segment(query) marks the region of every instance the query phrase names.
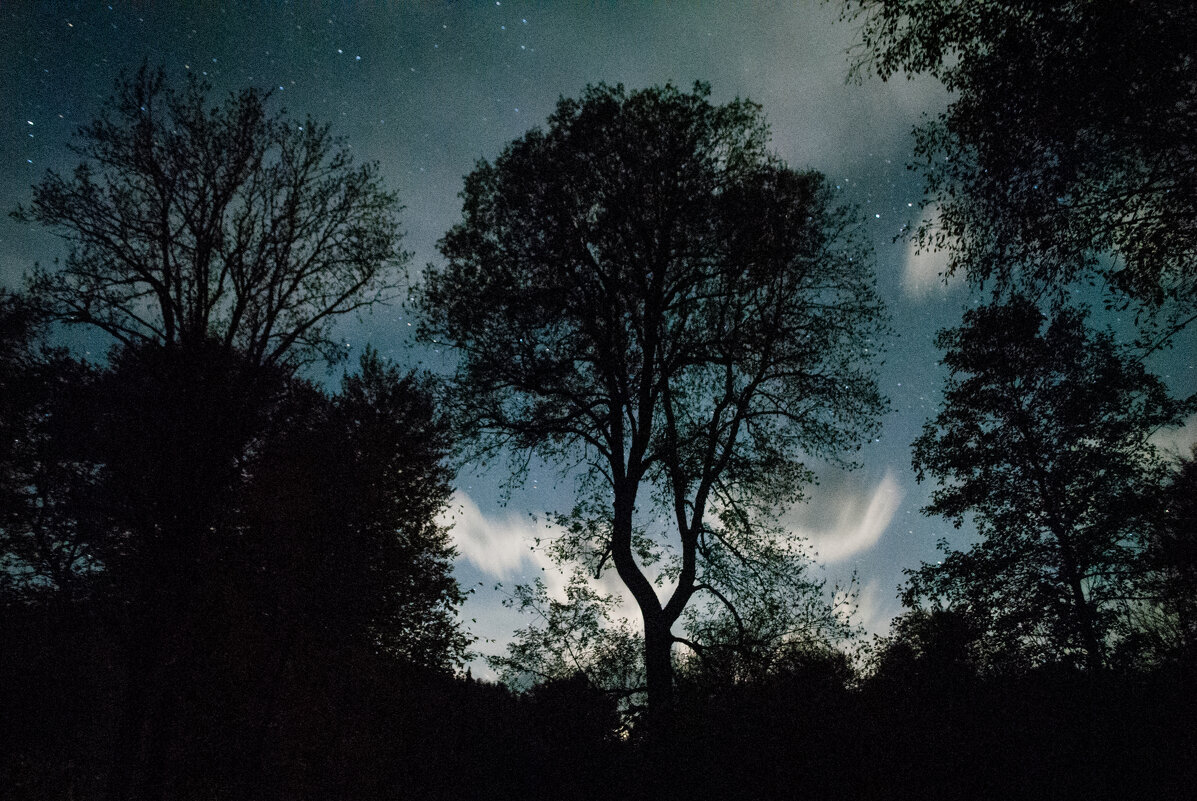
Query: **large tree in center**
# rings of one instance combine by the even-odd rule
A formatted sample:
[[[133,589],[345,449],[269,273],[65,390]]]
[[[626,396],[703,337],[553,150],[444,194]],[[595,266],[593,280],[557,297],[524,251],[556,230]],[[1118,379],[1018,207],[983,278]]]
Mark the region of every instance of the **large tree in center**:
[[[440,242],[446,265],[427,269],[421,297],[425,335],[458,349],[458,408],[464,428],[485,448],[529,454],[583,471],[588,494],[566,535],[596,574],[613,565],[643,616],[646,678],[650,709],[667,709],[672,700],[672,625],[699,593],[733,605],[721,577],[768,568],[782,554],[772,516],[780,505],[796,501],[810,475],[804,456],[840,460],[872,429],[882,405],[869,364],[883,312],[873,289],[868,256],[848,210],[836,207],[822,175],[792,170],[767,149],[768,131],[759,106],[744,100],[714,106],[707,86],[698,83],[690,94],[669,85],[635,92],[604,85],[588,88],[579,99],[561,99],[545,130],[535,129],[506,147],[494,163],[481,162],[465,180],[463,219]]]

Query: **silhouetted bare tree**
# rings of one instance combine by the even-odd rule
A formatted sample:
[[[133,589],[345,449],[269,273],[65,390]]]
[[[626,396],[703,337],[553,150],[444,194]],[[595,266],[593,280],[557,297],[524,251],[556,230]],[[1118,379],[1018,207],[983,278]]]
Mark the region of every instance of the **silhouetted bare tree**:
[[[83,160],[68,179],[50,170],[35,187],[32,206],[14,215],[49,227],[70,243],[71,252],[61,267],[33,271],[30,289],[45,311],[61,322],[96,325],[123,343],[197,346],[211,339],[244,353],[255,363],[299,365],[315,358],[339,359],[345,350],[330,338],[334,319],[368,308],[387,298],[396,289],[395,267],[403,261],[395,195],[381,188],[376,164],[355,165],[347,147],[331,135],[327,125],[269,111],[269,95],[250,88],[209,106],[209,87],[190,75],[181,89],[168,84],[162,72],[142,67],[135,75],[121,79],[98,119],[78,131],[72,148]]]

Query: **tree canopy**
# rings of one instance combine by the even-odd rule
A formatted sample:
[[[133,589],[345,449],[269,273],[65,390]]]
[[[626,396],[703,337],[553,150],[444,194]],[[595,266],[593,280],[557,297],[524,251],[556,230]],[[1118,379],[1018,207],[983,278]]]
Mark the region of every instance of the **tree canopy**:
[[[407,258],[399,247],[397,196],[381,187],[376,164],[355,165],[350,151],[322,122],[292,120],[283,112],[271,112],[269,94],[248,88],[209,106],[209,87],[191,75],[182,87],[171,86],[161,72],[142,67],[135,75],[122,77],[99,118],[78,130],[72,149],[83,160],[68,178],[50,170],[34,188],[32,205],[14,215],[49,227],[71,245],[63,265],[33,271],[30,290],[45,312],[63,323],[96,325],[123,343],[198,344],[212,338],[260,363],[299,365],[315,358],[338,359],[345,350],[331,339],[331,323],[340,316],[366,309],[389,297],[397,289],[394,268]]]
[[[649,707],[668,707],[672,691],[672,627],[695,595],[706,594],[734,606],[730,561],[749,571],[792,552],[786,534],[769,525],[777,506],[796,502],[810,473],[803,458],[840,459],[873,429],[882,404],[870,368],[881,326],[882,307],[873,290],[868,251],[855,229],[852,211],[835,206],[831,191],[819,173],[793,171],[767,150],[768,130],[758,106],[743,99],[715,106],[701,83],[689,94],[671,86],[627,93],[622,87],[592,86],[578,99],[561,99],[545,130],[535,129],[508,145],[494,163],[480,162],[464,183],[463,218],[440,242],[447,264],[427,269],[420,298],[424,335],[457,348],[457,417],[486,453],[508,448],[582,471],[584,496],[566,528],[564,547],[597,574],[612,566],[635,598],[643,618]]]
[[[465,662],[469,641],[456,614],[465,597],[452,574],[454,550],[436,518],[450,496],[449,430],[426,377],[402,373],[369,350],[335,395],[214,344],[182,355],[154,344],[117,352],[106,367],[87,366],[57,351],[15,350],[0,342],[0,376],[6,445],[0,452],[0,609],[18,620],[49,619],[38,636],[65,661],[44,680],[86,672],[99,689],[81,708],[108,707],[104,767],[111,797],[168,796],[189,779],[185,760],[201,760],[214,775],[264,782],[269,770],[254,760],[286,760],[284,749],[325,736],[306,710],[314,704],[335,704],[332,688],[362,669],[448,673]],[[18,309],[0,307],[0,324],[19,329]]]
[[[970,515],[982,540],[965,551],[947,551],[942,562],[912,571],[905,599],[913,607],[919,599],[944,600],[964,607],[1007,652],[1027,654],[1031,663],[1068,660],[1081,653],[1093,669],[1106,663],[1108,648],[1127,634],[1128,610],[1139,596],[1140,553],[1156,525],[1157,496],[1168,469],[1149,439],[1159,428],[1178,425],[1193,406],[1170,398],[1163,383],[1116,346],[1110,334],[1091,332],[1081,311],[1061,308],[1048,318],[1028,299],[1018,296],[1001,305],[983,306],[967,312],[961,327],[941,332],[936,343],[947,350],[943,362],[950,369],[941,409],[914,445],[914,465],[920,481],[929,476],[937,483],[925,513],[943,515],[959,526]]]
[[[97,557],[93,547],[93,529],[99,522],[94,512],[96,437],[86,402],[97,378],[95,370],[62,350],[41,347],[38,317],[25,298],[0,290],[0,555],[0,596],[28,597],[55,596],[69,600],[88,595]],[[93,514],[79,514],[86,507],[92,507]]]
[[[1100,276],[1121,296],[1112,302],[1134,299],[1152,310],[1168,305],[1181,325],[1191,318],[1197,298],[1197,64],[1197,7],[1186,0],[1073,0],[958,3],[947,0],[846,0],[843,16],[860,26],[857,74],[929,73],[954,92],[948,110],[916,131],[915,167],[926,176],[927,199],[938,213],[917,231],[920,246],[948,248],[950,270],[963,270],[976,282],[994,281],[998,287],[1021,281],[1060,286],[1073,279]]]

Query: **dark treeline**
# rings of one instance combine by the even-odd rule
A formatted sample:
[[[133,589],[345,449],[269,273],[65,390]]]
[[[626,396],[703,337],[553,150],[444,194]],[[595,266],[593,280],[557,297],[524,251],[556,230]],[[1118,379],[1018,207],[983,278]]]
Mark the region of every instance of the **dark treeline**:
[[[514,798],[754,798],[771,797],[878,798],[1184,798],[1192,785],[1194,697],[1191,679],[1169,672],[1094,680],[1079,672],[1046,669],[1016,676],[982,678],[960,656],[955,621],[937,620],[938,640],[897,641],[877,671],[862,682],[818,659],[758,681],[702,689],[681,681],[671,732],[654,741],[617,736],[621,723],[616,702],[581,676],[540,684],[521,694],[505,687],[379,661],[369,653],[315,654],[279,681],[273,725],[263,734],[260,687],[239,672],[219,683],[211,667],[174,736],[162,798]],[[103,798],[121,701],[112,648],[88,621],[24,607],[25,615],[5,610],[4,688],[7,798]],[[152,792],[131,792],[125,798],[156,797]],[[255,765],[254,747],[265,748]]]
[[[379,708],[395,707],[384,694],[405,693],[460,663],[467,643],[454,614],[462,596],[450,573],[452,550],[433,518],[449,497],[445,431],[422,379],[400,373],[369,351],[335,395],[214,346],[121,348],[104,367],[84,365],[60,353],[26,353],[5,340],[5,425],[13,429],[4,463],[3,691],[6,787],[21,797],[282,797],[335,795],[341,765],[352,763]],[[19,328],[22,312],[4,299],[6,335]]]
[[[793,170],[770,151],[762,109],[746,99],[714,106],[708,89],[593,87],[466,177],[462,219],[439,243],[444,260],[410,290],[426,338],[459,349],[458,373],[446,384],[389,363],[370,347],[350,366],[335,323],[405,293],[397,198],[324,125],[271,111],[271,97],[250,89],[213,104],[202,82],[173,86],[149,68],[121,79],[98,119],[77,133],[73,174],[47,173],[17,216],[60,233],[71,249],[61,265],[33,269],[24,292],[0,294],[0,729],[3,796],[19,799],[768,798],[1179,798],[1191,793],[1197,761],[1197,458],[1168,459],[1152,438],[1197,411],[1194,399],[1176,399],[1145,365],[1193,320],[1192,129],[1168,122],[1193,110],[1192,11],[1184,4],[1061,3],[1039,13],[1001,3],[974,16],[955,3],[858,0],[844,6],[863,32],[862,73],[932,72],[958,93],[947,113],[918,133],[915,152],[939,215],[916,233],[969,275],[976,304],[937,339],[948,373],[942,406],[912,447],[917,477],[934,483],[928,514],[976,527],[975,544],[909,570],[892,631],[867,643],[846,613],[852,597],[811,578],[809,553],[777,524],[778,510],[802,497],[815,457],[845,465],[885,411],[873,364],[889,333],[854,209],[838,207],[818,172]],[[510,604],[535,614],[493,666],[504,684],[473,680],[449,533],[437,523],[461,459],[511,456],[559,463],[579,477],[577,507],[559,515],[551,553],[573,576],[562,599],[536,584],[513,590]],[[1123,344],[1071,298],[1077,281],[1099,287],[1109,307],[1137,312],[1138,341]],[[108,358],[92,363],[51,342],[78,325],[111,337]],[[613,569],[638,605],[639,622],[612,620],[615,602],[588,583]],[[1125,63],[1105,96],[1079,80],[1114,40]],[[343,370],[336,387],[304,377],[318,363]],[[1141,73],[1177,78],[1143,96]]]

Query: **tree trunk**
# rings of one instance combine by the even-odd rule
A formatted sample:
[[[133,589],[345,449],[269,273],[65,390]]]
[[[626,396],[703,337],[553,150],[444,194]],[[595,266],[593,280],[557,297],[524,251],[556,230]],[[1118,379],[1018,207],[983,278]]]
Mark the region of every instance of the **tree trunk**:
[[[1063,531],[1057,531],[1056,535],[1061,551],[1062,572],[1071,595],[1080,631],[1081,639],[1086,651],[1086,661],[1089,669],[1095,673],[1099,672],[1104,668],[1105,658],[1101,640],[1097,633],[1093,606],[1084,594],[1080,573],[1074,553],[1071,541]]]
[[[1088,666],[1094,673],[1100,672],[1104,667],[1105,660],[1103,647],[1100,639],[1097,635],[1092,606],[1085,597],[1080,579],[1074,573],[1069,582],[1081,631],[1082,642],[1085,646]]]
[[[672,619],[662,607],[652,584],[641,570],[633,554],[632,537],[637,480],[625,478],[616,482],[611,546],[613,561],[618,574],[635,599],[641,612],[644,626],[644,651],[650,726],[655,729],[654,722],[666,716],[673,704],[673,672],[671,654],[673,640],[671,630]]]
[[[673,707],[673,668],[671,656],[673,639],[669,624],[663,613],[651,614],[646,612],[644,616],[644,653],[647,683],[648,703],[650,717],[657,721],[667,716]]]

